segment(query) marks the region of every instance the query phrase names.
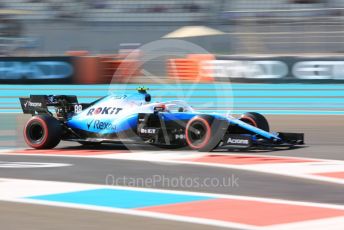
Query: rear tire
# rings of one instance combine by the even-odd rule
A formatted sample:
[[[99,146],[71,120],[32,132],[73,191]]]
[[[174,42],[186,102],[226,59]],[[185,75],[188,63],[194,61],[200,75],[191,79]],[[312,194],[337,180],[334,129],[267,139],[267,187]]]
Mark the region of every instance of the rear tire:
[[[55,118],[48,115],[36,115],[31,118],[27,123],[24,129],[24,138],[26,143],[31,147],[37,149],[49,149],[53,148],[58,145],[61,139],[62,128],[60,122]]]
[[[265,131],[269,132],[270,130],[269,124],[267,120],[264,116],[259,113],[255,112],[248,112],[241,116],[240,120],[244,121],[244,122],[256,127]]]

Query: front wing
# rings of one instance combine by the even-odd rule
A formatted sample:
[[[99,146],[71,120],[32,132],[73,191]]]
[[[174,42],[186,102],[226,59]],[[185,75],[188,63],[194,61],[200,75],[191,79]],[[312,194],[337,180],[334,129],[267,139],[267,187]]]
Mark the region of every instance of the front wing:
[[[304,145],[304,133],[290,133],[280,132],[273,134],[280,138],[276,139],[275,138],[267,139],[269,138],[262,137],[256,134],[226,134],[220,142],[217,148],[228,149],[232,148],[241,149],[264,149],[273,148],[286,147],[288,148],[296,146]]]

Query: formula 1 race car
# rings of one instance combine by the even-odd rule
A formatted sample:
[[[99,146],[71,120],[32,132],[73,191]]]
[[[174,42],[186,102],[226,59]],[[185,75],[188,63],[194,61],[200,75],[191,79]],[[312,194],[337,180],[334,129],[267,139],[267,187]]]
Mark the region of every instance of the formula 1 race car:
[[[151,102],[151,96],[144,87],[140,87],[136,93],[122,96],[110,95],[101,98],[91,103],[78,103],[77,96],[63,95],[32,95],[28,98],[20,98],[22,109],[25,114],[32,114],[33,116],[27,123],[24,129],[24,139],[30,147],[38,149],[47,149],[56,147],[61,140],[78,142],[85,145],[95,145],[103,143],[121,143],[125,144],[132,143],[139,144],[144,143],[157,146],[170,147],[188,147],[201,151],[209,151],[219,148],[242,148],[249,149],[283,147],[290,147],[304,144],[304,137],[302,133],[279,133],[270,132],[267,120],[260,113],[250,112],[246,113],[238,119],[228,115],[197,113],[193,108],[183,101],[169,101],[162,103]],[[48,109],[55,108],[54,114]]]

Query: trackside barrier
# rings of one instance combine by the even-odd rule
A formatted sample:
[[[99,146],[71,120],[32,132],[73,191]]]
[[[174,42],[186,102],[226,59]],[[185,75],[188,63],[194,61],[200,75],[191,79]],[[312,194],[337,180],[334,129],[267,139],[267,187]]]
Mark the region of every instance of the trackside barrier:
[[[127,82],[128,79],[138,76],[140,72],[140,68],[139,61],[135,59],[126,59],[127,55],[119,54],[108,55],[88,56],[88,51],[69,51],[65,53],[73,56],[75,71],[74,83],[89,84],[98,84],[114,82]]]
[[[73,82],[75,77],[74,57],[68,56],[0,56],[0,84],[69,84]]]
[[[66,50],[65,55],[70,56],[87,56],[91,55],[89,53],[89,51],[85,50],[70,50],[72,51],[67,51]]]
[[[91,84],[102,83],[101,68],[100,64],[99,59],[98,57],[90,56],[78,56],[74,58],[75,73],[74,82],[74,83],[87,84]]]
[[[214,60],[214,55],[208,54],[190,54],[185,57],[187,58],[169,59],[167,61],[167,73],[170,79],[181,81],[194,82],[212,82],[214,81],[211,70],[212,69],[204,71],[204,68],[202,67],[202,63],[210,60]]]
[[[168,70],[167,70],[169,77],[176,80],[191,81],[195,80],[198,76],[197,65],[196,61],[189,59],[183,59],[179,58],[181,59],[169,59],[168,62],[167,66]]]
[[[103,78],[105,82],[112,82],[110,81],[119,82],[126,82],[133,77],[137,77],[138,76],[140,72],[139,67],[140,69],[139,61],[135,60],[107,60],[101,59],[102,73],[102,78]]]
[[[208,67],[209,68],[205,68],[205,65],[209,65],[207,63],[211,62],[211,61],[215,60],[215,56],[212,54],[190,54],[186,57],[190,59],[197,60],[198,62],[198,69],[201,81],[204,82],[212,82],[214,81],[214,77],[212,69]]]
[[[245,56],[231,55],[217,55],[216,60],[208,61],[204,68],[212,69],[214,74],[216,81],[251,83],[322,83],[326,84],[331,83],[344,83],[344,54],[331,54],[307,55],[305,54],[301,56],[257,55],[249,55]]]

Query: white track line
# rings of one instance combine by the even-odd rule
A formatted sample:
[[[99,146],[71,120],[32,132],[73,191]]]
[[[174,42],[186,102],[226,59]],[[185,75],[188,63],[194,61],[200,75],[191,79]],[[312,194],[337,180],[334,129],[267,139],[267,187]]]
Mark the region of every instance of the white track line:
[[[336,217],[334,218],[329,218],[317,220],[305,221],[287,224],[275,225],[269,227],[265,227],[264,230],[322,230],[326,229],[335,230],[343,230],[344,226],[344,217]]]
[[[306,221],[289,224],[274,225],[267,227],[259,227],[251,225],[242,224],[231,222],[174,215],[139,210],[101,207],[92,205],[85,205],[56,202],[28,199],[22,198],[25,197],[61,193],[103,188],[122,189],[137,191],[145,191],[154,192],[175,194],[207,196],[215,198],[221,198],[257,201],[280,204],[297,205],[312,207],[337,209],[344,211],[344,205],[325,204],[319,203],[295,201],[276,199],[219,194],[179,191],[144,188],[138,188],[118,186],[106,186],[87,184],[81,184],[65,182],[43,181],[26,180],[14,179],[0,178],[0,200],[14,202],[26,203],[71,208],[75,208],[98,211],[132,215],[146,217],[185,222],[223,227],[248,229],[249,230],[261,230],[265,229],[270,230],[274,229],[279,230],[295,230],[308,229],[319,230],[326,226],[326,229],[333,230],[343,229],[344,223],[344,217],[320,219],[321,220]]]
[[[200,192],[180,191],[176,190],[156,189],[152,188],[132,187],[109,185],[86,184],[84,183],[62,182],[54,181],[32,180],[19,179],[5,178],[0,178],[1,183],[0,184],[1,188],[0,193],[0,200],[3,196],[3,186],[8,183],[8,187],[12,186],[11,188],[7,188],[8,194],[12,197],[17,197],[17,195],[13,193],[10,193],[10,190],[14,191],[18,188],[22,189],[23,188],[27,188],[30,190],[25,190],[20,194],[25,194],[26,191],[30,191],[31,195],[23,195],[26,196],[32,196],[50,193],[58,188],[62,191],[67,188],[71,188],[71,191],[78,191],[86,189],[108,188],[109,189],[122,189],[134,191],[159,192],[157,193],[175,194],[197,196],[206,196],[214,198],[235,199],[244,200],[257,201],[282,204],[299,205],[312,207],[316,207],[337,209],[344,210],[344,205],[338,205],[312,202],[296,201],[280,199],[270,198],[257,197],[245,196],[222,194]]]
[[[39,154],[9,153],[3,150],[0,153],[4,155],[35,156],[69,157],[76,158],[94,158],[131,161],[149,162],[161,164],[188,165],[195,165],[209,167],[214,167],[235,169],[258,172],[305,179],[340,184],[344,184],[344,179],[323,176],[314,174],[320,173],[337,172],[344,171],[344,161],[327,159],[301,157],[287,156],[275,156],[260,154],[245,154],[217,153],[215,152],[210,154],[212,155],[254,157],[260,157],[292,159],[310,161],[310,162],[283,163],[249,164],[227,164],[203,162],[196,162],[191,160],[194,159],[205,156],[209,156],[209,153],[188,152],[168,151],[147,151],[141,152],[121,153],[97,155],[66,155],[44,154]]]

